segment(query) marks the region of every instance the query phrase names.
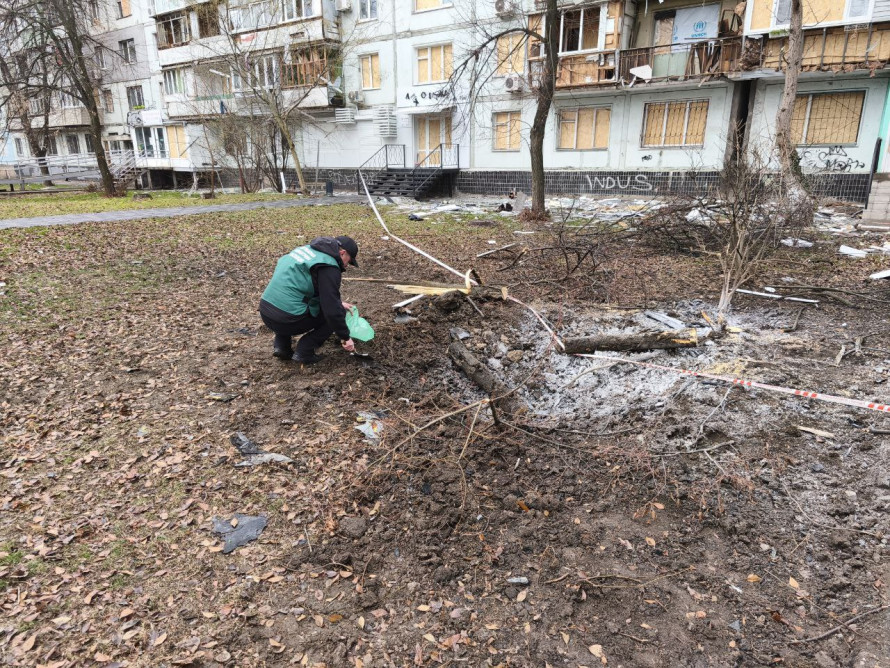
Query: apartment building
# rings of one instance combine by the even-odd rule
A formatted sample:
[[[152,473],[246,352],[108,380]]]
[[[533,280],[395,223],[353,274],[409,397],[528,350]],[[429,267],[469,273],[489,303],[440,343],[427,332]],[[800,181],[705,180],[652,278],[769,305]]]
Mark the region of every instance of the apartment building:
[[[245,177],[256,142],[250,127],[269,127],[276,166],[265,178],[276,185],[278,173],[293,186],[289,136],[307,177],[355,187],[355,169],[384,150],[391,166],[452,167],[459,190],[478,193],[530,188],[528,134],[536,104],[534,82],[542,57],[541,45],[516,33],[498,38],[487,51],[490,62],[476,65],[452,87],[447,82],[490,37],[513,26],[543,30],[542,7],[533,0],[234,0],[227,3],[186,0],[121,0],[108,9],[112,19],[102,24],[101,39],[128,67],[111,67],[105,80],[107,147],[115,151],[133,147],[154,185],[171,185],[225,166]],[[707,188],[736,149],[769,155],[783,79],[790,0],[608,0],[593,2],[565,2],[560,11],[558,81],[544,141],[547,190],[553,193],[653,194]],[[890,169],[886,156],[890,114],[887,62],[890,58],[890,0],[812,0],[806,4],[804,63],[792,124],[801,164],[818,193],[864,202],[874,175]],[[76,124],[60,131],[78,134]]]

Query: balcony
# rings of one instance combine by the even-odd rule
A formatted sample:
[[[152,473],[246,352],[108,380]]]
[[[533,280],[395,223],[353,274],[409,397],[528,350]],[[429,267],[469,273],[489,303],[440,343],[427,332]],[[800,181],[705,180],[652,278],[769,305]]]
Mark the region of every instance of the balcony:
[[[890,58],[890,24],[871,24],[806,30],[802,66],[803,71],[817,71],[848,72],[861,69],[872,70],[881,69]],[[784,70],[784,55],[787,50],[787,37],[765,37],[761,40],[749,37],[751,60],[745,69]]]
[[[742,37],[723,38],[697,42],[622,50],[619,55],[619,78],[628,83],[634,80],[663,81],[695,79],[731,73],[739,71],[743,46]]]
[[[53,127],[85,126],[90,125],[90,117],[85,107],[68,107],[52,111],[48,118],[48,126]]]

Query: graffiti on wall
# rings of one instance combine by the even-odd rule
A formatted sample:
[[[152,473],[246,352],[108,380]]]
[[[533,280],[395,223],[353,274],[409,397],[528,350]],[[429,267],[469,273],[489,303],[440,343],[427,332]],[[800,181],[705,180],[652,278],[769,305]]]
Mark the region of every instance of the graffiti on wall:
[[[358,182],[357,174],[356,170],[323,169],[319,169],[318,172],[317,182],[322,183],[330,180],[337,186],[356,186]],[[314,170],[309,170],[307,176],[311,174],[314,179],[315,174]]]
[[[803,169],[811,171],[839,173],[849,173],[853,171],[866,168],[865,163],[848,155],[844,147],[840,145],[799,149],[800,164]]]
[[[602,176],[604,177],[584,175],[591,190],[633,190],[641,192],[648,192],[654,189],[646,174],[635,174],[637,175],[617,176]]]

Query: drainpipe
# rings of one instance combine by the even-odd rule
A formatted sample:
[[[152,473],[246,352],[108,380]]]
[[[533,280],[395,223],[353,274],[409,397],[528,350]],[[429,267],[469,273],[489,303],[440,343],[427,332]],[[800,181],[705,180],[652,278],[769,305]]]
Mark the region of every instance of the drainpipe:
[[[890,85],[885,95],[885,103],[882,115],[881,123],[879,129],[878,137],[881,141],[883,145],[887,145],[888,136],[890,136]],[[886,151],[881,150],[879,154],[876,165],[876,171],[879,172],[883,171]]]

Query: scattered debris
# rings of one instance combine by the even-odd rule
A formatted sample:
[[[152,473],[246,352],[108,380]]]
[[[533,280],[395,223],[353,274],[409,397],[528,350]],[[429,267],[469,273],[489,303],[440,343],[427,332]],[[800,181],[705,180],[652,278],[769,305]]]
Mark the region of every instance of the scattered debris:
[[[425,220],[425,218],[423,214],[419,213],[412,213],[407,217],[411,221],[421,221]]]
[[[466,346],[459,340],[453,340],[448,349],[448,354],[452,359],[471,380],[491,397],[495,398],[494,405],[508,412],[514,412],[517,404],[508,387],[488,369],[485,363],[468,350]]]
[[[501,247],[480,253],[475,256],[478,258],[480,258],[492,255],[496,253],[510,249],[518,245],[518,242],[514,242]]]
[[[394,319],[394,323],[397,324],[402,325],[418,321],[418,318],[408,314],[398,314]]]
[[[867,252],[862,250],[850,247],[845,245],[841,245],[838,250],[839,253],[852,257],[859,258],[863,258],[867,256]]]
[[[781,300],[812,304],[818,304],[819,300],[801,298],[786,296],[764,292],[758,292],[741,289],[737,289],[736,292],[741,294],[745,294],[753,296],[757,296],[777,300]]]
[[[788,238],[780,240],[782,244],[789,247],[808,248],[812,247],[814,243],[802,239],[794,238]]]
[[[890,269],[886,270],[880,271],[870,275],[869,278],[872,280],[877,280],[881,279],[890,278]]]
[[[216,401],[224,403],[230,402],[240,395],[235,394],[215,392],[210,392],[207,394],[207,398]]]
[[[593,353],[599,350],[624,351],[640,351],[656,349],[669,349],[693,347],[699,344],[697,332],[694,328],[667,331],[618,334],[604,334],[582,337],[563,339],[565,354]]]
[[[268,452],[262,449],[254,442],[241,432],[238,432],[230,437],[230,441],[244,458],[243,460],[235,464],[235,467],[248,467],[273,462],[277,462],[286,464],[294,462],[289,457],[275,453]]]
[[[457,327],[454,327],[449,330],[450,335],[453,340],[458,340],[462,341],[471,337],[471,334],[465,330]]]
[[[364,434],[366,441],[373,443],[379,441],[384,428],[384,424],[381,418],[385,417],[385,414],[379,411],[360,411],[357,415],[357,419],[360,423],[354,427]]]
[[[800,431],[812,434],[819,437],[828,438],[834,439],[836,435],[830,432],[824,431],[814,428],[797,425],[797,429]]]
[[[218,517],[212,518],[213,526],[212,531],[220,536],[225,542],[221,553],[228,554],[237,548],[257,539],[267,525],[267,518],[263,516],[253,516],[235,513],[233,520],[224,520]]]
[[[250,455],[259,454],[263,452],[256,443],[251,440],[242,432],[237,432],[230,437],[230,441],[242,455]]]
[[[655,311],[648,310],[643,313],[643,315],[664,325],[671,329],[678,330],[683,329],[687,326],[683,322],[664,313]]]

